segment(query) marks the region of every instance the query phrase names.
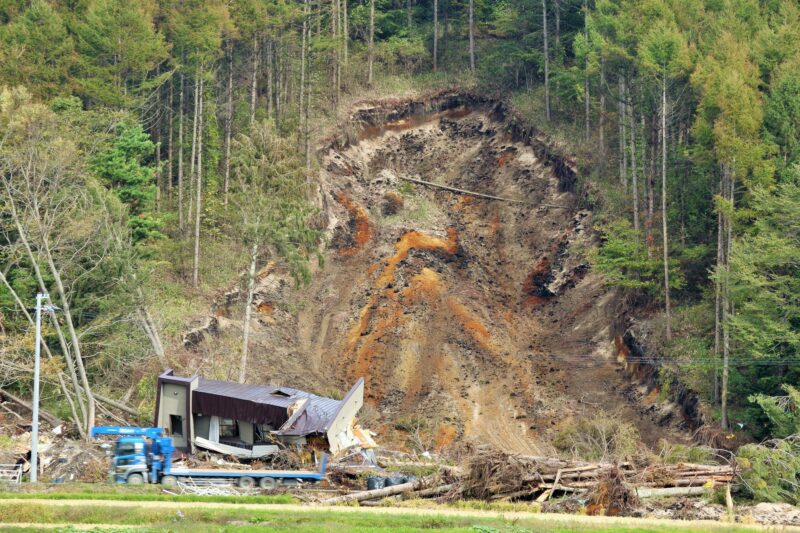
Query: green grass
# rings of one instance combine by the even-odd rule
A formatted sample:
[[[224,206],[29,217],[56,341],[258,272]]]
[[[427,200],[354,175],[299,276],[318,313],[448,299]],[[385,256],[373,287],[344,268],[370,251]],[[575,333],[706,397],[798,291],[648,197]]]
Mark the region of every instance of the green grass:
[[[194,502],[229,503],[242,504],[285,504],[298,503],[297,499],[288,494],[270,495],[212,496],[190,495],[175,495],[151,493],[104,493],[82,492],[71,493],[67,492],[51,493],[24,493],[0,492],[0,506],[3,500],[12,499],[29,499],[34,500],[38,499],[57,500],[92,500],[139,501],[143,502],[152,501],[185,502],[189,503]]]
[[[304,532],[331,531],[380,532],[413,532],[431,530],[450,532],[490,533],[501,532],[515,533],[553,531],[563,533],[577,531],[659,532],[676,531],[670,526],[639,524],[633,518],[630,526],[610,523],[578,521],[569,517],[534,517],[506,518],[499,516],[461,516],[426,514],[359,512],[320,510],[285,511],[272,509],[196,507],[189,505],[179,508],[149,508],[145,506],[115,505],[51,505],[40,503],[11,504],[0,501],[0,521],[7,524],[46,524],[119,526],[119,530],[138,525],[146,530],[194,531],[281,531]],[[679,528],[683,531],[707,531],[707,528]],[[715,531],[735,530],[717,525]],[[735,531],[746,531],[737,527]]]

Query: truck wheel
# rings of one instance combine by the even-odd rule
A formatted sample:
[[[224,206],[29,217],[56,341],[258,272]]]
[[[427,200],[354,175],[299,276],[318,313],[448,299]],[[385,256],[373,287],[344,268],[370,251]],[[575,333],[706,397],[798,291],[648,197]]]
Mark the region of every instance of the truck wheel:
[[[247,476],[238,479],[238,486],[241,488],[254,488],[256,484],[255,479],[251,477]]]
[[[262,477],[259,481],[259,485],[261,489],[268,490],[274,490],[277,486],[277,479],[270,477]]]
[[[162,477],[160,483],[164,486],[168,486],[172,487],[177,485],[177,480],[175,476],[169,475],[167,475]]]
[[[139,485],[144,483],[144,478],[142,474],[136,473],[132,473],[134,474],[130,474],[127,478],[127,484],[135,485]]]

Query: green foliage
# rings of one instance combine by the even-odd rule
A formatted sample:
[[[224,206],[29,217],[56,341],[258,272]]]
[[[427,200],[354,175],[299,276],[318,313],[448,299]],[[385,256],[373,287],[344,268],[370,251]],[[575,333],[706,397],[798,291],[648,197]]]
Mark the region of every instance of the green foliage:
[[[267,247],[269,251],[286,261],[297,283],[306,283],[310,282],[309,258],[314,254],[321,258],[317,251],[317,245],[322,236],[320,232],[310,227],[308,220],[313,211],[306,198],[307,185],[304,166],[291,142],[277,136],[271,123],[264,122],[254,125],[249,134],[237,137],[233,149],[234,154],[235,190],[233,201],[240,219],[236,230],[248,247]]]
[[[620,219],[612,222],[602,229],[604,242],[599,251],[592,256],[592,263],[604,276],[609,285],[622,287],[626,289],[644,291],[653,296],[658,296],[663,286],[663,265],[656,253],[649,256],[642,235],[632,229],[631,223],[624,219]],[[682,274],[677,268],[677,263],[674,259],[670,265],[670,287],[677,289],[682,287],[683,281]]]
[[[774,502],[784,501],[795,504],[800,502],[800,490],[798,490],[798,479],[800,475],[800,444],[796,438],[769,442],[763,445],[755,444],[749,444],[742,447],[736,452],[736,460],[740,470],[740,478],[744,493],[757,501]]]
[[[777,437],[782,438],[797,434],[800,434],[800,391],[796,388],[788,384],[784,384],[782,388],[787,394],[787,396],[778,397],[761,394],[752,395],[747,399],[759,405],[766,415],[773,427],[773,434]]]
[[[114,191],[121,201],[129,207],[130,213],[129,223],[134,241],[137,242],[161,236],[160,229],[161,223],[151,212],[155,195],[154,175],[155,168],[144,163],[152,156],[155,146],[139,124],[133,125],[124,123],[117,126],[117,138],[109,148],[96,156],[91,163],[92,169],[105,184]]]

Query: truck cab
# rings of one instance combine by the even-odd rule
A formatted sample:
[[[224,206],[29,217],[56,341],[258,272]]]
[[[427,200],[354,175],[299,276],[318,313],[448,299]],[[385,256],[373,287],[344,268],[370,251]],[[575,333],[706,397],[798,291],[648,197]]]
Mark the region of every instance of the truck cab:
[[[120,437],[115,444],[112,460],[110,476],[113,482],[122,483],[140,484],[147,481],[149,467],[147,443],[142,437]]]

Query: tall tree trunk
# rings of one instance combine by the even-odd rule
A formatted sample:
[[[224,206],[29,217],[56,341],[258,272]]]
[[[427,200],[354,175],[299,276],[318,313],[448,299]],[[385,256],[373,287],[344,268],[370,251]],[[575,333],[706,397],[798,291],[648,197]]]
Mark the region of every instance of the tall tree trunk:
[[[645,137],[643,158],[646,160],[642,162],[643,174],[645,176],[647,205],[647,214],[645,224],[645,228],[648,258],[652,257],[654,245],[653,227],[654,221],[654,209],[655,199],[654,184],[655,164],[657,145],[657,132],[655,128],[655,123],[658,117],[654,117],[649,130],[649,142]],[[641,125],[643,134],[648,131],[646,123],[645,117],[641,116]],[[649,160],[649,172],[646,166]]]
[[[600,82],[599,95],[600,102],[599,123],[599,139],[601,159],[603,165],[605,166],[606,162],[605,129],[606,99],[605,93],[606,75],[605,57],[601,56]]]
[[[169,87],[168,124],[167,168],[168,170],[167,175],[166,194],[170,201],[172,200],[173,175],[174,135],[174,111],[173,107],[174,99],[174,77],[171,77]]]
[[[161,167],[161,133],[162,127],[161,123],[162,109],[162,85],[156,91],[156,106],[155,121],[153,127],[153,138],[155,146],[155,178],[156,182],[155,199],[155,207],[156,211],[161,211],[161,206],[163,183],[163,170]],[[157,69],[157,74],[160,74],[160,65]]]
[[[547,4],[546,0],[542,0],[543,30],[544,65],[545,87],[545,102],[546,118],[548,122],[551,120],[550,93],[549,70],[549,56],[548,37],[547,14]]]
[[[301,150],[304,146],[305,124],[304,123],[305,88],[307,53],[306,47],[307,41],[308,15],[307,4],[308,0],[303,0],[303,19],[301,45],[301,59],[299,97],[299,126],[298,137],[299,138]]]
[[[49,292],[40,268],[39,263],[40,259],[34,255],[27,233],[18,214],[11,190],[8,184],[4,182],[7,197],[9,200],[7,204],[10,213],[14,222],[18,237],[22,243],[25,249],[36,279],[38,287],[40,292],[45,293]],[[69,346],[53,311],[50,314],[51,321],[56,332],[62,352],[68,368],[78,403],[84,425],[88,423],[87,412],[87,408],[80,395],[80,388],[78,380],[78,376]]]
[[[273,104],[274,82],[273,68],[274,70],[273,60],[274,44],[270,39],[266,44],[267,66],[267,116],[270,120],[273,116]]]
[[[306,168],[308,172],[311,168],[310,130],[310,120],[309,122],[312,99],[311,64],[312,60],[311,53],[311,29],[309,26],[307,40],[306,44],[307,48],[307,66],[308,72],[306,78],[306,99],[305,112],[304,114],[305,130],[304,140],[305,144],[304,148]]]
[[[199,86],[200,82],[196,75],[195,80],[193,118],[193,128],[191,152],[188,199],[189,202],[187,214],[187,223],[192,220],[195,176],[195,169],[197,153],[198,121],[199,93],[200,93]]]
[[[234,62],[232,40],[228,40],[228,58],[229,62],[228,67],[227,96],[225,130],[224,151],[224,200],[223,204],[227,207],[230,181],[230,167],[232,127],[233,115],[233,70]]]
[[[258,246],[255,242],[252,246],[249,266],[246,304],[243,325],[243,338],[242,351],[239,372],[239,383],[245,383],[249,346],[250,323],[252,312],[252,308],[258,250]]]
[[[632,94],[628,89],[629,100],[630,102],[628,112],[631,157],[631,178],[632,182],[633,210],[633,214],[634,230],[638,233],[640,229],[639,216],[639,203],[638,182],[637,171],[636,148],[635,106],[631,98]]]
[[[625,195],[628,191],[627,168],[628,167],[627,154],[626,127],[625,121],[626,117],[625,88],[625,79],[621,76],[619,79],[619,148],[620,173],[620,177]]]
[[[89,384],[87,375],[83,361],[80,344],[80,339],[75,329],[73,319],[71,314],[69,301],[62,280],[60,273],[56,266],[52,256],[48,240],[42,231],[42,242],[49,269],[57,290],[62,307],[62,312],[70,337],[73,352],[78,372],[87,400],[87,412],[86,429],[87,435],[95,424],[96,403]]]
[[[662,228],[664,275],[665,304],[666,338],[668,342],[672,339],[671,310],[669,276],[668,230],[667,211],[667,146],[666,123],[667,106],[666,91],[666,74],[662,82],[661,121],[661,157],[662,189],[661,193],[662,199]]]
[[[342,3],[343,30],[342,34],[343,34],[344,60],[345,72],[345,76],[347,73],[347,68],[349,60],[349,28],[348,5],[347,0],[342,0],[343,4]]]
[[[554,4],[555,6],[554,12],[555,16],[555,41],[557,49],[560,49],[561,40],[560,39],[560,28],[561,24],[560,23],[561,19],[560,15],[561,7],[561,0],[555,0]]]
[[[729,428],[728,411],[730,344],[730,329],[729,322],[732,312],[732,303],[730,297],[730,259],[732,248],[733,222],[732,215],[726,217],[726,241],[724,279],[724,284],[722,301],[723,351],[723,360],[720,407],[721,411],[721,427],[726,430]],[[729,209],[733,212],[734,206],[734,188],[735,180],[731,169],[726,166],[726,172],[728,176]]]
[[[178,119],[179,123],[178,142],[178,205],[179,231],[183,235],[184,223],[184,186],[183,182],[184,172],[183,158],[184,148],[184,74],[180,75],[179,115]]]
[[[410,30],[412,27],[413,23],[412,14],[413,16],[412,5],[412,0],[406,0],[406,6],[407,24],[407,28]]]
[[[199,89],[200,93],[199,102],[199,125],[198,142],[197,165],[197,175],[195,191],[196,195],[195,223],[194,234],[194,252],[193,273],[192,282],[193,288],[197,288],[199,284],[199,268],[200,246],[200,229],[202,206],[202,154],[204,118],[203,116],[204,96],[203,92],[204,88],[203,70],[201,67]]]
[[[438,0],[433,0],[433,70],[437,72],[438,64],[438,37],[439,33],[438,22]]]
[[[590,138],[590,102],[589,79],[589,61],[588,54],[585,63],[584,86],[585,121],[585,139],[588,144]],[[584,35],[587,42],[588,42],[588,0],[584,0]]]
[[[714,404],[718,405],[720,401],[720,393],[719,372],[717,366],[721,351],[721,327],[722,283],[720,279],[724,266],[724,222],[722,209],[718,209],[717,214],[718,229],[717,234],[716,272],[715,281],[715,321],[714,344]],[[727,198],[724,172],[720,177],[719,192],[720,198]]]
[[[255,122],[255,118],[257,95],[258,64],[259,62],[259,41],[258,34],[254,33],[253,39],[252,60],[250,106],[250,122],[251,126]]]
[[[469,47],[470,69],[473,74],[475,71],[475,58],[474,35],[474,0],[469,0]]]
[[[85,421],[78,416],[74,400],[68,390],[62,372],[58,372],[57,376],[61,392],[67,401],[70,408],[72,420],[82,437],[86,437],[84,427]],[[8,292],[13,298],[16,304],[26,318],[31,327],[35,327],[35,323],[24,304],[2,271],[0,269],[0,280],[6,288]],[[41,346],[48,360],[52,360],[53,356],[46,342],[42,338]],[[77,391],[77,379],[74,383]]]
[[[373,82],[374,56],[374,34],[375,4],[375,0],[370,0],[369,36],[368,51],[368,86],[372,88]]]

